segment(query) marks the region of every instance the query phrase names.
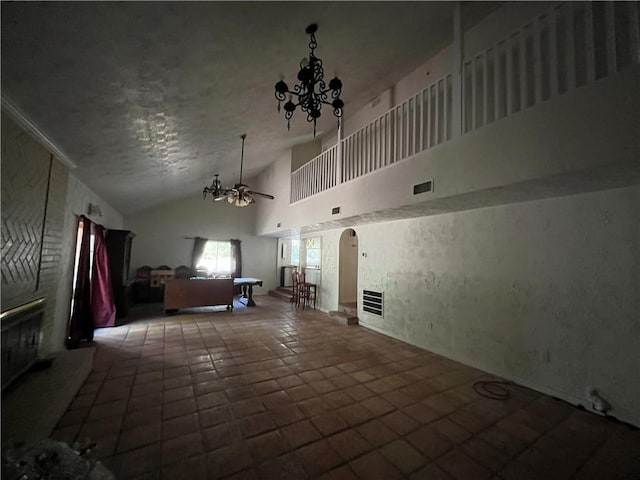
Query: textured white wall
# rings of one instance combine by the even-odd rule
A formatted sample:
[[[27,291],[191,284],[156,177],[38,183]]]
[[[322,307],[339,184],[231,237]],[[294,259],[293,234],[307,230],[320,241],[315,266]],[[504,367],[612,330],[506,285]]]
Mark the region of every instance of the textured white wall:
[[[243,275],[263,279],[263,286],[254,288],[256,294],[264,294],[278,285],[276,272],[277,256],[277,239],[266,237],[255,237],[254,232],[256,204],[243,208],[233,207],[222,202],[214,204],[210,198],[203,200],[201,195],[194,195],[126,217],[125,222],[126,228],[137,234],[132,243],[131,275],[135,275],[135,269],[143,265],[156,266],[165,264],[175,268],[180,265],[190,265],[194,241],[184,238],[198,236],[214,240],[226,240],[237,238],[241,240]],[[266,199],[260,199],[256,202],[270,202]]]
[[[585,392],[588,386],[594,387],[613,405],[612,416],[640,425],[640,307],[638,274],[639,264],[639,187],[625,188],[386,223],[358,226],[359,250],[368,254],[366,258],[360,257],[358,288],[384,291],[385,317],[380,319],[358,310],[361,324],[490,372],[516,380],[575,403],[586,403]],[[330,255],[339,241],[335,231],[325,234],[323,245]],[[324,278],[323,295],[332,298],[329,278]]]
[[[290,229],[295,224],[289,216],[288,212],[290,201],[291,156],[290,152],[285,152],[264,170],[256,180],[255,185],[256,190],[265,193],[275,195],[275,200],[260,202],[256,206],[256,232],[261,233],[265,232],[276,233]]]
[[[322,146],[321,139],[316,139],[309,142],[292,147],[291,152],[291,172],[296,170],[317,156],[322,152]]]

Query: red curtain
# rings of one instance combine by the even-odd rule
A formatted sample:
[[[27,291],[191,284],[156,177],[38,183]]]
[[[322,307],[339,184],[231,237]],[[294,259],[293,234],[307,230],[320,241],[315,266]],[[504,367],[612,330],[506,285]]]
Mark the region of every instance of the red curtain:
[[[91,281],[91,309],[94,325],[97,328],[115,326],[116,313],[106,246],[105,241],[105,227],[96,224],[94,227],[94,252],[93,269]]]
[[[84,216],[78,217],[78,231],[82,226],[82,232],[77,270],[77,275],[75,288],[73,294],[73,308],[69,322],[67,339],[66,344],[68,348],[74,348],[82,340],[92,341],[94,330],[91,307],[90,262],[90,244],[91,226],[92,222]]]

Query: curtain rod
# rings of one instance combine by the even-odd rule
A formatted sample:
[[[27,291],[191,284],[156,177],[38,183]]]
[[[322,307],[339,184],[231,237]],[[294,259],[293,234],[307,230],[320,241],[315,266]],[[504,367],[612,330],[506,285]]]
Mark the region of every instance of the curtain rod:
[[[184,239],[195,239],[193,240],[200,238],[212,241],[230,241],[226,239],[220,240],[222,239],[211,239],[203,237],[193,237],[185,236]],[[240,240],[238,239],[229,239],[232,240]]]

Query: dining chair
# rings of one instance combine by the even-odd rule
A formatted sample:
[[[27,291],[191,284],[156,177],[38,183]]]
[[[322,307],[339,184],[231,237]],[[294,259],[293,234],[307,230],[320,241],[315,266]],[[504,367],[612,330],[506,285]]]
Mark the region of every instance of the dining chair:
[[[290,299],[290,303],[294,304],[297,306],[299,298],[299,278],[298,273],[296,270],[292,270],[291,272],[292,288],[292,293]]]
[[[299,275],[299,287],[298,304],[302,303],[303,309],[307,306],[311,306],[311,303],[313,303],[313,308],[316,309],[317,285],[315,284],[306,282],[306,275],[303,270]]]

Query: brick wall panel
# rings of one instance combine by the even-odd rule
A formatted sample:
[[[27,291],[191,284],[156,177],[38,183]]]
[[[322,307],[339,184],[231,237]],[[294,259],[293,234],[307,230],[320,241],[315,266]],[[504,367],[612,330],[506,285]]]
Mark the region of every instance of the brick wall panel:
[[[2,259],[1,266],[2,280],[2,311],[42,296],[46,297],[45,313],[41,333],[42,339],[53,335],[56,306],[57,301],[68,302],[65,298],[57,299],[57,293],[62,271],[61,264],[63,253],[63,236],[68,180],[68,168],[55,158],[51,161],[51,155],[31,137],[23,131],[9,118],[2,114]],[[46,344],[49,348],[58,349],[64,346]],[[51,169],[47,201],[47,186],[50,165]],[[45,219],[45,199],[47,202]]]

